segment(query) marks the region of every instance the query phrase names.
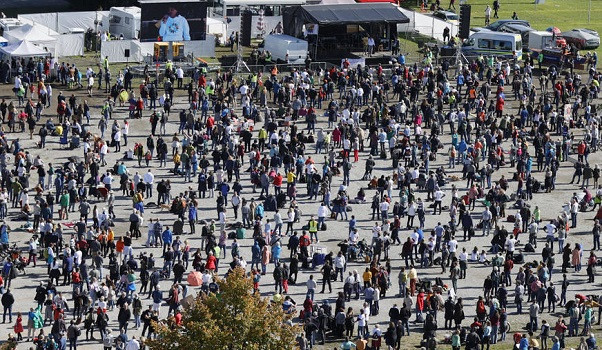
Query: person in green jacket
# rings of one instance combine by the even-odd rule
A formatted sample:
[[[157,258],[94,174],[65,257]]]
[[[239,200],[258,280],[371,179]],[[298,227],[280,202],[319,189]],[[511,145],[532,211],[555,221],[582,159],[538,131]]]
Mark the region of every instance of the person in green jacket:
[[[64,220],[62,219],[68,220],[68,208],[70,204],[70,199],[68,191],[64,191],[60,198],[60,206],[59,219]]]

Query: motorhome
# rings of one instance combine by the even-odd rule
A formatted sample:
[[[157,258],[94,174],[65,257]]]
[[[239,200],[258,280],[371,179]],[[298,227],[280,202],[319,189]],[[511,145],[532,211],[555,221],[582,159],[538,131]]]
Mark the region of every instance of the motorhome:
[[[122,34],[124,39],[138,39],[139,37],[141,18],[141,9],[138,7],[111,7],[109,17],[109,30],[111,34],[119,38]]]
[[[489,56],[493,55],[498,57],[522,59],[522,40],[520,34],[496,32],[485,30],[473,34],[463,43],[462,48],[463,54],[467,56],[478,56],[480,55]]]

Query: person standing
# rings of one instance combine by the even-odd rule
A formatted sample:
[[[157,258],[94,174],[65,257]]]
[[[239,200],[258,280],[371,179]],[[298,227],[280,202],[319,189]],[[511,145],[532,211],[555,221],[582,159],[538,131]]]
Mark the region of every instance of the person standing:
[[[485,11],[484,10],[485,16],[485,24],[486,26],[490,24],[490,19],[492,10],[490,6],[488,5],[487,4]]]
[[[6,323],[6,319],[7,313],[8,311],[9,319],[9,323],[12,323],[12,307],[15,301],[13,294],[12,294],[10,289],[7,289],[5,293],[3,295],[1,299],[1,302],[4,309],[3,316],[3,323]]]
[[[79,327],[76,325],[74,320],[71,320],[70,325],[67,330],[67,337],[69,341],[69,350],[76,350],[77,348],[77,338],[81,335],[81,331]]]
[[[494,18],[499,18],[498,15],[498,11],[500,7],[499,0],[494,0],[493,2]]]

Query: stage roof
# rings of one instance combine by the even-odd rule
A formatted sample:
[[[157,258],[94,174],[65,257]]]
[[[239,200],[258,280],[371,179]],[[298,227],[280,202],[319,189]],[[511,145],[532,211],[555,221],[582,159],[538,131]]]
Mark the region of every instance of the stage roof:
[[[324,25],[362,23],[408,23],[409,19],[394,5],[390,3],[358,3],[354,4],[309,5],[300,6],[302,10],[297,13],[302,16],[306,23],[312,23]]]

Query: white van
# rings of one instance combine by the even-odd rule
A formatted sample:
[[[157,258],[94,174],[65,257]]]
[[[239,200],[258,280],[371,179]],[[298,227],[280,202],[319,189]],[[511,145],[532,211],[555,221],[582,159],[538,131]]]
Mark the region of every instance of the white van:
[[[522,59],[522,40],[520,34],[494,32],[492,31],[484,30],[473,34],[463,43],[462,50],[465,56],[476,56],[480,55],[489,56],[493,55],[500,57],[511,58],[516,57],[518,61]]]
[[[308,53],[308,42],[288,35],[280,34],[273,34],[265,37],[263,50],[269,51],[271,54],[272,60],[286,62],[292,64],[302,64],[304,63]]]

